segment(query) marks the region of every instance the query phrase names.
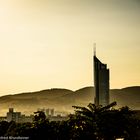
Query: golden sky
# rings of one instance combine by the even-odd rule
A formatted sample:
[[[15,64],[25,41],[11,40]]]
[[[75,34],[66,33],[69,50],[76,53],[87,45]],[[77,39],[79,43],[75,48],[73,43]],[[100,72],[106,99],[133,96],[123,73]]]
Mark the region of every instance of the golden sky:
[[[0,95],[11,94],[15,93],[40,90],[50,88],[66,88],[74,90],[87,86],[93,86],[93,62],[92,58],[93,54],[93,43],[96,42],[97,46],[97,56],[102,62],[107,63],[110,70],[110,88],[120,88],[128,86],[140,85],[140,8],[140,0],[0,0]]]

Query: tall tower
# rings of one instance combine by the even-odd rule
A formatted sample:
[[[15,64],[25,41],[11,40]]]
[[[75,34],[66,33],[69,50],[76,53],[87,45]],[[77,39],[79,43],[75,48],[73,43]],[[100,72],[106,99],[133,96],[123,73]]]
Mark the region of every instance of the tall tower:
[[[107,69],[107,64],[103,64],[96,56],[96,52],[94,52],[94,59],[93,57],[94,63],[94,81],[95,97],[95,105],[98,106],[100,105],[105,106],[109,104],[109,69]]]

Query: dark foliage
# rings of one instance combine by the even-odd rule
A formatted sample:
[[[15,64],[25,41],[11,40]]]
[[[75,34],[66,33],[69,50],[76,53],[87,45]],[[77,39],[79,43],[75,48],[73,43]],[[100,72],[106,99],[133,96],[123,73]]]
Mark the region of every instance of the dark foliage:
[[[136,118],[134,112],[127,107],[123,107],[117,110],[113,108],[116,104],[116,102],[114,102],[109,105],[104,107],[100,106],[94,106],[96,105],[90,103],[87,107],[82,107],[74,106],[75,110],[75,114],[73,114],[69,115],[69,119],[66,121],[61,121],[56,122],[54,121],[50,122],[46,117],[44,113],[39,111],[40,112],[35,112],[33,123],[21,123],[9,122],[9,123],[4,121],[0,123],[0,136],[13,136],[17,137],[18,136],[29,137],[30,140],[37,140],[41,139],[50,140],[100,140],[114,140],[117,138],[123,138],[126,140],[139,140],[140,126],[140,120]]]

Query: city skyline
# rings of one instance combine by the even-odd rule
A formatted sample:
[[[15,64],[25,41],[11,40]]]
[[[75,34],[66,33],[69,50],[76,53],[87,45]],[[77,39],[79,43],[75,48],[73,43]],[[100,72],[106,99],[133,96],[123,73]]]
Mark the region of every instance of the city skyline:
[[[55,1],[51,0],[6,0],[1,0],[0,3],[0,51],[0,63],[1,67],[0,74],[0,87],[1,85],[0,96],[8,94],[13,94],[23,92],[34,91],[52,88],[65,88],[73,90],[76,90],[82,87],[93,86],[93,70],[92,66],[93,62],[93,43],[96,42],[97,54],[98,58],[103,62],[107,62],[108,66],[110,69],[110,88],[121,88],[131,86],[139,86],[140,80],[140,67],[139,63],[140,57],[139,53],[140,51],[140,15],[139,17],[140,9],[140,0],[85,0],[74,0],[70,1],[64,0],[59,0]]]

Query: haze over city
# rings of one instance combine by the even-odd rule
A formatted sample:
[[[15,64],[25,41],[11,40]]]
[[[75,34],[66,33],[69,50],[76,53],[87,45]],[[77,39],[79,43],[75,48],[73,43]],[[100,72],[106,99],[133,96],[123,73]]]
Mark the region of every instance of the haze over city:
[[[50,0],[0,0],[0,67],[1,65],[0,74],[0,96],[8,94],[30,91],[40,90],[50,88],[66,88],[74,90],[87,86],[93,86],[93,43],[96,42],[97,55],[101,61],[107,63],[110,70],[110,88],[121,88],[129,86],[139,86],[140,80],[140,62],[139,64],[140,56],[140,27],[139,29],[140,21],[140,0],[56,0],[58,1]]]

